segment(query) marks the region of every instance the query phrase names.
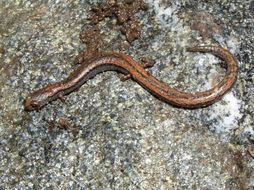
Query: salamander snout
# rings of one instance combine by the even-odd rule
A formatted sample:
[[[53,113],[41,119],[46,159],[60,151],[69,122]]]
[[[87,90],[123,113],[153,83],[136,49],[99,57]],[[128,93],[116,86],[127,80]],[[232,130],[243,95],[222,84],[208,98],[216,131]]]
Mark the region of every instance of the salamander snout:
[[[38,110],[45,105],[48,101],[51,94],[50,93],[48,90],[42,89],[44,90],[39,90],[35,91],[27,96],[27,97],[24,102],[24,109],[27,111]]]
[[[40,107],[38,102],[31,97],[29,96],[25,99],[24,104],[24,108],[26,111],[30,111],[39,109],[39,107]]]

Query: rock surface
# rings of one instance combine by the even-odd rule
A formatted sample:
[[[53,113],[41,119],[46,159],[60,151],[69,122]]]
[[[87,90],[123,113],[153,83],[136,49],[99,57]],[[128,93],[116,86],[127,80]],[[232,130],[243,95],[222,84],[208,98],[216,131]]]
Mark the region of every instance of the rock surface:
[[[191,110],[176,108],[158,100],[133,81],[120,82],[118,73],[110,72],[102,73],[86,83],[78,91],[67,96],[66,102],[56,101],[49,104],[38,112],[23,112],[23,100],[29,92],[46,84],[58,81],[66,77],[71,70],[75,68],[74,60],[77,54],[86,47],[79,38],[82,26],[86,24],[91,8],[103,1],[77,1],[73,0],[51,1],[27,1],[0,1],[0,83],[1,87],[0,110],[0,189],[211,189],[215,190],[234,189],[254,189],[254,160],[248,152],[248,146],[254,143],[254,37],[254,1],[226,0],[219,0],[215,3],[211,0],[147,0],[148,10],[138,13],[142,29],[140,37],[130,44],[118,30],[110,27],[114,21],[104,20],[100,26],[112,50],[119,51],[119,47],[128,47],[124,50],[137,60],[148,55],[155,61],[155,66],[148,70],[155,76],[175,88],[187,91],[199,91],[207,89],[223,77],[224,71],[219,65],[220,60],[209,54],[194,54],[185,52],[186,47],[198,44],[215,44],[229,49],[235,56],[239,63],[239,77],[231,91],[218,102],[207,108]]]

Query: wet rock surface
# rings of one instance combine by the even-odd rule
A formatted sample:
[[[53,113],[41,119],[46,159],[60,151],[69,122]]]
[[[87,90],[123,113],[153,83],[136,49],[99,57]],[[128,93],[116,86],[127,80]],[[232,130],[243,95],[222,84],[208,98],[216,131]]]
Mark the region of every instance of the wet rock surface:
[[[75,67],[75,56],[87,47],[80,41],[80,33],[88,22],[92,7],[97,6],[104,1],[64,1],[47,2],[39,0],[35,2],[27,1],[5,1],[0,3],[0,82],[1,86],[0,111],[0,189],[152,189],[250,189],[254,187],[253,159],[251,155],[254,138],[254,84],[254,49],[253,42],[254,26],[253,1],[247,0],[243,2],[239,0],[230,1],[220,0],[216,2],[207,0],[194,1],[176,0],[159,1],[147,0],[148,9],[140,12],[135,15],[142,27],[139,38],[129,43],[124,35],[112,26],[117,22],[116,18],[107,18],[99,23],[99,29],[110,50],[124,51],[138,60],[142,57],[149,57],[155,61],[155,66],[149,69],[153,75],[175,88],[190,92],[208,89],[222,78],[225,71],[220,66],[220,60],[209,54],[195,54],[186,52],[184,48],[200,44],[216,44],[228,49],[234,54],[239,64],[239,72],[238,79],[232,90],[218,102],[206,108],[191,110],[176,108],[157,99],[131,80],[121,82],[116,72],[105,72],[90,80],[77,91],[67,96],[65,103],[56,100],[37,112],[23,112],[23,101],[28,93],[43,86],[64,79]]]

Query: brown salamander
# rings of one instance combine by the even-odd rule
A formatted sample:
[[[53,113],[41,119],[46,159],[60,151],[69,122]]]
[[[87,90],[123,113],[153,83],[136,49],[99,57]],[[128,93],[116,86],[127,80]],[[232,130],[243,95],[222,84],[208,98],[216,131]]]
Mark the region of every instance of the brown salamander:
[[[221,98],[233,85],[237,77],[237,71],[238,69],[237,62],[231,53],[227,50],[223,48],[215,46],[195,46],[197,47],[188,48],[187,51],[194,52],[210,53],[220,58],[225,61],[227,71],[222,81],[207,91],[201,92],[189,93],[176,90],[158,80],[146,71],[143,66],[128,55],[121,53],[101,53],[89,59],[84,58],[85,61],[64,80],[53,84],[50,84],[29,94],[24,103],[25,110],[38,110],[48,103],[72,92],[77,89],[88,80],[95,76],[97,74],[106,71],[116,71],[130,75],[132,79],[138,83],[156,97],[166,102],[178,107],[189,108],[198,108],[207,106],[212,104]]]

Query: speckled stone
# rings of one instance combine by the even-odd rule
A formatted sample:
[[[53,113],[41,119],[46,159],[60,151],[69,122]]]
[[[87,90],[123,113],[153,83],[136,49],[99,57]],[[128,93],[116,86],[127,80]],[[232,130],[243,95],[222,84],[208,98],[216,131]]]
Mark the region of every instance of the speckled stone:
[[[143,27],[140,38],[129,45],[125,51],[136,59],[147,55],[156,61],[155,67],[148,69],[153,75],[177,89],[188,91],[201,91],[209,88],[223,77],[224,71],[219,65],[220,60],[209,54],[194,54],[185,52],[186,47],[198,44],[217,44],[230,50],[239,62],[239,72],[238,79],[232,90],[218,102],[209,107],[195,110],[179,109],[158,100],[133,81],[121,82],[115,72],[105,72],[90,80],[77,91],[67,96],[66,102],[54,101],[38,112],[23,112],[23,101],[27,94],[34,89],[65,78],[75,67],[74,58],[86,46],[79,40],[79,34],[89,15],[91,7],[103,1],[67,0],[45,1],[11,0],[0,2],[0,124],[0,189],[210,189],[215,190],[234,189],[254,189],[254,160],[247,151],[254,141],[254,48],[253,44],[254,24],[254,0],[219,0],[215,3],[211,0],[147,0],[149,7],[148,11],[139,13],[140,21]],[[115,30],[110,32],[109,28],[114,21],[105,20],[100,26],[115,51],[119,51],[117,43],[127,43],[125,38]],[[72,127],[67,130],[57,127],[59,119]]]

